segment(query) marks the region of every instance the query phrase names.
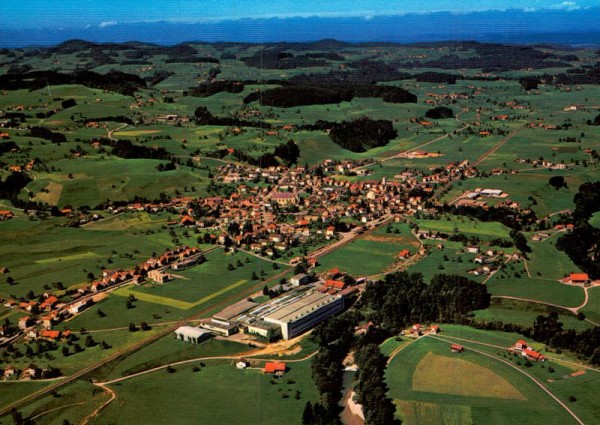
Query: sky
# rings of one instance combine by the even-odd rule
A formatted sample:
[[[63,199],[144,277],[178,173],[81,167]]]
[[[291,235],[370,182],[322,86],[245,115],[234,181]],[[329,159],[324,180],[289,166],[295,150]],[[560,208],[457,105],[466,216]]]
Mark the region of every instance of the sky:
[[[141,41],[168,44],[190,41],[274,42],[279,41],[312,41],[330,37],[351,42],[374,41],[409,42],[424,41],[469,40],[525,44],[548,43],[600,46],[600,0],[329,0],[0,0],[0,47],[19,47],[35,45],[52,45],[75,38],[98,42]]]
[[[408,14],[424,14],[436,12],[450,12],[457,14],[495,10],[515,9],[531,13],[542,10],[564,11],[566,20],[570,12],[600,7],[600,0],[397,0],[195,0],[12,0],[0,1],[0,25],[7,29],[65,29],[97,27],[101,29],[121,24],[162,21],[195,23],[200,22],[234,20],[246,18],[254,19],[267,18],[295,18],[318,17],[322,18],[359,17],[367,20],[383,16],[400,16]]]

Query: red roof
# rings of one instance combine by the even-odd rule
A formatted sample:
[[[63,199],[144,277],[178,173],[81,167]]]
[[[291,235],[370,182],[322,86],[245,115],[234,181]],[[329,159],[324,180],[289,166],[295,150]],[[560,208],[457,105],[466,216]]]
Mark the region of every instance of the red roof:
[[[524,354],[529,357],[538,360],[544,358],[544,357],[542,354],[530,349],[527,348],[523,350],[523,352]]]
[[[516,344],[519,344],[523,346],[527,346],[527,342],[525,340],[521,339],[519,340],[518,340]]]
[[[268,373],[285,372],[286,368],[286,363],[284,362],[267,362],[264,367],[263,371],[264,373]]]
[[[273,192],[272,195],[271,195],[273,199],[292,199],[296,197],[296,195],[295,193],[283,192]]]
[[[589,278],[588,274],[584,273],[571,273],[570,278],[571,281],[588,281],[589,279]]]
[[[328,288],[343,290],[346,285],[343,281],[335,280],[326,280],[325,285]]]
[[[60,331],[56,330],[42,330],[39,335],[41,336],[39,337],[54,339],[58,339],[60,335]]]
[[[463,346],[462,346],[458,344],[452,344],[451,347],[452,350],[462,351],[464,349]]]

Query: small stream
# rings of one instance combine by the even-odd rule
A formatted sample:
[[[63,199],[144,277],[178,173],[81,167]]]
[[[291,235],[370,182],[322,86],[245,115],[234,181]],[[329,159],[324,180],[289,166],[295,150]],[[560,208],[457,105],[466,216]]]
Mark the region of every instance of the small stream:
[[[344,425],[364,425],[364,421],[362,417],[354,413],[351,409],[348,403],[352,396],[354,387],[354,378],[357,372],[349,371],[345,371],[343,377],[343,396],[342,401],[344,409],[341,414],[341,420]]]

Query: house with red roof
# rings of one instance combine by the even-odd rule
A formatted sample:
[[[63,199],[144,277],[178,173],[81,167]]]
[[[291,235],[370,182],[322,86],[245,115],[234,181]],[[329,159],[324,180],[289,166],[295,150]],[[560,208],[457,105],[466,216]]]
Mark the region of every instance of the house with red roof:
[[[331,269],[326,274],[328,278],[333,279],[341,275],[339,268],[335,267]]]
[[[41,330],[38,335],[38,337],[44,339],[52,341],[56,341],[60,338],[61,334],[62,333],[58,330]]]
[[[45,299],[40,305],[40,310],[47,311],[51,311],[54,307],[59,301],[58,298],[52,295]]]
[[[11,211],[7,210],[0,210],[0,220],[6,220],[11,218],[15,216],[14,215]]]
[[[419,324],[414,324],[410,330],[410,334],[415,337],[422,335],[422,326]]]
[[[406,249],[405,249],[401,251],[400,252],[398,255],[398,259],[404,260],[408,258],[410,255],[410,250]]]
[[[590,279],[588,274],[584,273],[571,273],[568,280],[570,284],[585,284],[590,282]]]
[[[528,345],[526,341],[522,339],[519,339],[515,344],[514,349],[517,350],[521,351],[527,349]]]
[[[525,348],[522,352],[522,356],[528,359],[536,361],[544,361],[547,359],[542,354],[528,348]]]
[[[327,290],[335,289],[336,290],[343,290],[347,286],[345,282],[344,281],[329,279],[327,280],[326,280],[324,285]]]
[[[282,375],[286,370],[286,363],[284,362],[266,362],[264,367],[263,369],[263,373],[267,374],[271,374]]]
[[[450,347],[452,352],[455,353],[459,353],[464,351],[464,347],[458,344],[453,343]]]

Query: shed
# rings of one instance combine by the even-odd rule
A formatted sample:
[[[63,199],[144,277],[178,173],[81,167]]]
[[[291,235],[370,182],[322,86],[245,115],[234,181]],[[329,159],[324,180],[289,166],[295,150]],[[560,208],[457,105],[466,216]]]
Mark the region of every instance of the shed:
[[[198,344],[208,339],[212,336],[211,332],[195,327],[187,326],[183,326],[178,328],[175,332],[177,339],[188,342],[194,344]]]

